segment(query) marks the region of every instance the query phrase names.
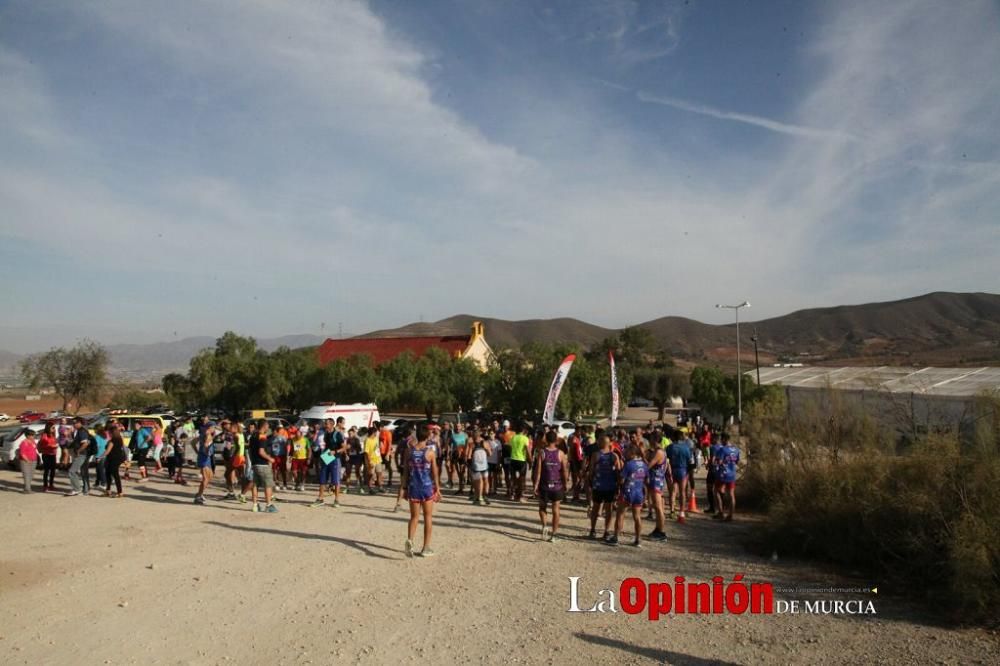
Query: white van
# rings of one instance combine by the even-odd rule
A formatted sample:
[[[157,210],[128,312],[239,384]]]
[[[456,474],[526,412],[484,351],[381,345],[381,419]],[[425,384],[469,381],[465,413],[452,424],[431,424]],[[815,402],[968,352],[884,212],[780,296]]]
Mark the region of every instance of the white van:
[[[377,405],[372,403],[366,404],[357,403],[351,404],[321,403],[299,413],[298,427],[322,425],[327,418],[335,421],[340,417],[344,418],[346,428],[369,428],[376,422],[381,420]]]

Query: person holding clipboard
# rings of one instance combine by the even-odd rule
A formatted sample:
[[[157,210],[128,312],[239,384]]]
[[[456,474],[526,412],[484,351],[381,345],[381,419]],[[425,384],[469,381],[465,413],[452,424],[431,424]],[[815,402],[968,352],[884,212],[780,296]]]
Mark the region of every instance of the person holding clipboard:
[[[346,452],[347,444],[341,433],[335,428],[333,419],[326,419],[324,429],[317,431],[316,439],[314,445],[319,454],[319,493],[317,499],[309,506],[313,508],[323,506],[325,502],[325,494],[328,488],[333,493],[334,497],[333,507],[339,507],[339,499],[341,480],[341,461],[340,456]]]

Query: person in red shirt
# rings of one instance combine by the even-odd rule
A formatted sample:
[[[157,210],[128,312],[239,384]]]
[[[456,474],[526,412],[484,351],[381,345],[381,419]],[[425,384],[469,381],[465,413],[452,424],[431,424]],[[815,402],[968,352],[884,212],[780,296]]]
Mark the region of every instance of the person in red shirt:
[[[31,484],[33,476],[38,460],[38,451],[36,445],[34,431],[29,430],[23,438],[18,450],[18,458],[20,467],[23,477],[24,488],[23,492],[26,494],[31,494]]]
[[[387,487],[391,485],[393,472],[392,457],[391,453],[392,449],[393,433],[387,428],[385,423],[379,423],[379,441],[380,453],[383,461],[385,461],[385,466],[387,473]]]
[[[47,423],[39,439],[37,447],[42,459],[43,467],[43,491],[53,491],[54,487],[55,475],[59,450],[58,442],[56,438],[54,425],[51,423]]]

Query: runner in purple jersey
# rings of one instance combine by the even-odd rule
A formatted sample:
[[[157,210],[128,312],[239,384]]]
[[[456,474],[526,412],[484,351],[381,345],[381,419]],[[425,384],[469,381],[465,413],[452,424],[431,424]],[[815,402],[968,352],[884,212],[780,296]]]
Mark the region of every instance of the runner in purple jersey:
[[[546,446],[537,459],[534,477],[535,477],[534,495],[539,498],[539,515],[542,526],[542,539],[551,542],[556,540],[560,519],[560,506],[565,497],[569,479],[568,460],[564,452],[557,448],[558,436],[554,430],[549,430],[545,435]],[[550,531],[547,525],[547,504],[552,503],[552,527]]]

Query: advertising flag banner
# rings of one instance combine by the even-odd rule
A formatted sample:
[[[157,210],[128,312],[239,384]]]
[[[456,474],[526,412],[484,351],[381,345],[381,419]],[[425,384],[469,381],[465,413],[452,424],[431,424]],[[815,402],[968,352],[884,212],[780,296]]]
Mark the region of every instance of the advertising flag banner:
[[[555,409],[558,398],[575,358],[575,354],[569,354],[561,363],[554,376],[546,401],[543,413],[543,422],[549,424],[554,423]]]
[[[612,352],[609,349],[609,358],[611,377],[611,394],[612,398],[611,415],[610,421],[613,428],[616,424],[619,411],[619,390],[616,371],[615,360]]]

